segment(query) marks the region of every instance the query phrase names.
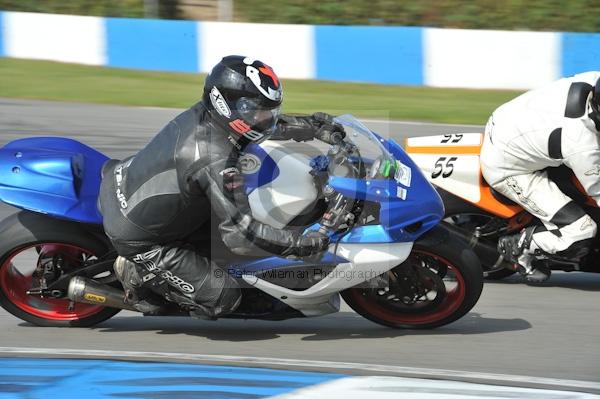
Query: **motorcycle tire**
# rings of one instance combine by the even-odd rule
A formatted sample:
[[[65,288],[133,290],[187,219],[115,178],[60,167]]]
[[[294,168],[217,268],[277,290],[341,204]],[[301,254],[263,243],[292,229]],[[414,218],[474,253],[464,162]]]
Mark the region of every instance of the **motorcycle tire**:
[[[398,280],[403,268],[411,267],[416,269],[422,281],[415,283],[431,289],[426,295],[415,300],[413,304],[405,303],[406,292],[394,290],[391,284],[388,291],[381,288],[370,288],[354,287],[346,290],[341,293],[344,300],[355,312],[376,323],[390,327],[406,329],[430,329],[442,326],[457,320],[470,311],[477,302],[483,289],[483,277],[479,260],[464,240],[447,233],[442,242],[431,244],[416,242],[407,260],[388,272],[390,281]],[[431,291],[435,294],[435,298],[428,298]],[[444,273],[436,274],[442,269]]]
[[[53,259],[63,259],[70,267],[75,268],[91,256],[99,257],[107,253],[110,247],[107,241],[87,231],[77,223],[60,220],[28,211],[20,211],[4,219],[0,224],[0,304],[6,311],[23,320],[38,326],[51,327],[89,327],[111,318],[118,313],[120,309],[76,303],[71,311],[68,299],[60,298],[42,297],[38,295],[29,295],[25,292],[32,287],[33,273],[38,263],[44,254]]]

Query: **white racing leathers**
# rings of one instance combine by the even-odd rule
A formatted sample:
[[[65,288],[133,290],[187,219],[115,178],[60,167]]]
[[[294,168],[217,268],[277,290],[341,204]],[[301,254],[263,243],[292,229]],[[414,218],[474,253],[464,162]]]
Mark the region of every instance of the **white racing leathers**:
[[[568,78],[561,79],[544,87],[530,91],[499,107],[491,116],[486,126],[484,142],[481,153],[481,162],[484,179],[496,190],[521,205],[530,213],[541,220],[545,227],[536,229],[530,245],[519,259],[520,265],[527,266],[534,251],[538,248],[547,253],[554,254],[569,249],[576,243],[594,237],[597,231],[596,223],[551,180],[543,169],[565,165],[573,171],[590,197],[600,204],[600,136],[594,123],[588,116],[591,94],[600,72],[588,72]]]

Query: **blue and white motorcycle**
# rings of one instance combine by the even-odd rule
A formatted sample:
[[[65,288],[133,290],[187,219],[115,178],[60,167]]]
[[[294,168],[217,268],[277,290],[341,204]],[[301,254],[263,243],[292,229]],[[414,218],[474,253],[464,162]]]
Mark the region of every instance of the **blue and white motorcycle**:
[[[346,141],[326,148],[325,155],[310,157],[277,141],[249,147],[239,161],[254,218],[271,225],[305,231],[316,228],[331,236],[331,246],[320,259],[293,259],[277,257],[235,257],[222,264],[223,270],[239,279],[243,297],[241,305],[229,318],[280,320],[296,317],[319,316],[339,311],[341,297],[356,312],[377,323],[396,328],[433,328],[455,321],[467,313],[477,302],[483,287],[481,266],[475,254],[440,221],[445,215],[440,196],[399,145],[372,132],[351,115],[337,118],[347,131]],[[102,167],[109,158],[90,147],[68,138],[40,137],[16,140],[0,148],[0,200],[22,210],[0,222],[0,303],[4,309],[21,319],[40,326],[90,326],[108,319],[123,309],[133,310],[124,300],[124,293],[113,272],[113,264],[116,254],[104,233],[97,203]],[[189,239],[193,245],[215,245],[211,226],[199,226],[198,237]],[[186,311],[173,304],[172,315],[188,315]]]

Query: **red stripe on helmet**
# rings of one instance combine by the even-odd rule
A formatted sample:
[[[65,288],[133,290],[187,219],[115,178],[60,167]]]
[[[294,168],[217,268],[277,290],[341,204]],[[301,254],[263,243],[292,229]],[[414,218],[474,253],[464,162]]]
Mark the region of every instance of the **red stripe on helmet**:
[[[270,77],[275,85],[275,89],[279,87],[279,79],[271,67],[265,65],[261,67],[259,67],[259,71],[266,75]]]

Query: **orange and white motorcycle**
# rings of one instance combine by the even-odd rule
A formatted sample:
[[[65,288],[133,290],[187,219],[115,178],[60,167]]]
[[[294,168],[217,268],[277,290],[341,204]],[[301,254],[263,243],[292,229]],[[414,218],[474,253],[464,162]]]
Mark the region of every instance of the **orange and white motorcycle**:
[[[497,250],[498,239],[503,236],[515,234],[525,227],[541,222],[518,205],[489,186],[482,177],[480,166],[480,152],[483,141],[483,133],[463,133],[421,137],[407,138],[405,145],[406,151],[438,190],[445,206],[445,215],[453,224],[455,233],[467,239],[479,257],[484,270],[484,276],[490,279],[500,279],[515,273],[516,267],[502,259]],[[583,188],[570,170],[566,167],[548,168],[548,174],[557,184],[562,191],[583,207],[596,222],[600,224],[600,209],[594,201],[586,195]],[[588,255],[577,259],[551,256],[538,260],[551,270],[600,272],[600,264],[597,260],[600,252],[600,240],[595,240],[593,247]]]

